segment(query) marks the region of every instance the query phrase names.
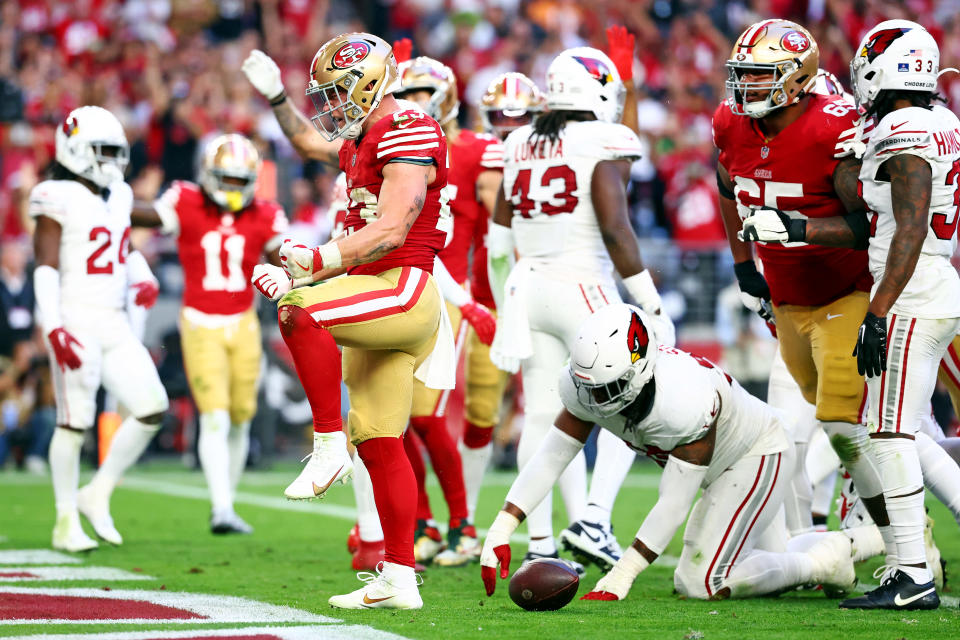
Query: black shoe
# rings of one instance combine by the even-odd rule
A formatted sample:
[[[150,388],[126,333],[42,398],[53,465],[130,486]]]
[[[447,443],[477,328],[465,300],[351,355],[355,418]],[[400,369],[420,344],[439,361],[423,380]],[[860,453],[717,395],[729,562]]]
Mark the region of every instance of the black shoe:
[[[231,512],[229,513],[215,514],[211,516],[210,528],[212,533],[220,535],[227,534],[235,534],[248,535],[253,533],[253,528],[235,513]]]
[[[897,571],[878,588],[859,597],[845,600],[838,605],[842,609],[879,609],[902,610],[930,610],[937,609],[941,603],[933,581],[918,585],[902,571]]]
[[[523,560],[522,564],[525,564],[533,560],[544,558],[548,558],[559,559],[571,566],[577,573],[579,577],[583,577],[586,573],[584,566],[578,562],[559,557],[558,551],[555,551],[551,554],[540,554],[528,551]]]

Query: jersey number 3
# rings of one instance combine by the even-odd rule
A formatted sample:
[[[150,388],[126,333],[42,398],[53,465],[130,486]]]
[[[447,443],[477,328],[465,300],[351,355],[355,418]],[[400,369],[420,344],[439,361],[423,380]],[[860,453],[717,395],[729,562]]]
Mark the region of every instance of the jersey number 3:
[[[956,233],[960,216],[960,160],[956,160],[946,177],[945,184],[948,186],[953,185],[954,191],[952,219],[945,213],[934,213],[931,218],[931,227],[938,239],[945,240],[950,240]]]
[[[574,193],[577,187],[576,174],[573,169],[565,165],[547,167],[540,176],[539,186],[534,185],[534,190],[531,194],[532,169],[523,169],[519,171],[515,180],[510,198],[514,211],[526,219],[542,215],[552,215],[572,213],[578,203],[578,198]]]

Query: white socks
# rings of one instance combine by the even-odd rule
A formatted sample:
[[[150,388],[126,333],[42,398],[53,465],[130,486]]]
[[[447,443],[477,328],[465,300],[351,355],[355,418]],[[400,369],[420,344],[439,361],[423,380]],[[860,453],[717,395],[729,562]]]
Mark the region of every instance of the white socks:
[[[468,512],[468,518],[471,522],[475,522],[475,512],[479,494],[485,472],[492,454],[492,443],[487,443],[484,447],[474,448],[469,448],[461,441],[458,447],[461,457]]]
[[[198,455],[210,495],[212,510],[216,513],[223,513],[233,510],[230,455],[229,447],[230,419],[227,410],[217,410],[199,415]]]
[[[783,502],[787,528],[792,536],[808,533],[814,530],[811,511],[812,499],[812,488],[806,472],[805,462],[808,443],[795,442],[797,464],[796,464],[789,483],[785,489]]]
[[[923,480],[915,441],[902,438],[877,438],[873,443],[883,480],[885,501],[892,535],[896,548],[897,567],[919,585],[932,581],[932,573],[926,565],[926,555],[924,541],[924,530],[925,522]],[[916,564],[924,565],[920,567],[906,566]]]
[[[249,448],[249,437],[251,424],[249,420],[241,423],[232,423],[228,434],[227,443],[229,455],[229,470],[231,494],[231,498],[235,498],[238,485],[246,464]]]
[[[937,443],[924,433],[918,431],[915,442],[925,485],[942,503],[950,509],[956,521],[960,524],[960,467],[948,453]]]
[[[159,429],[160,424],[149,424],[142,422],[133,416],[128,416],[119,427],[111,442],[107,456],[90,483],[99,491],[103,491],[109,496],[128,468],[135,464],[147,447]]]
[[[360,456],[355,451],[353,457],[354,469],[352,479],[357,509],[357,519],[360,539],[366,542],[374,542],[383,540],[383,532],[373,493],[372,480]]]
[[[56,427],[49,446],[49,460],[57,514],[77,513],[76,498],[79,480],[79,458],[85,433],[59,427]]]
[[[611,512],[616,498],[625,478],[631,467],[636,455],[621,439],[607,430],[600,428],[597,440],[597,454],[589,491],[584,519],[588,521],[609,524]]]

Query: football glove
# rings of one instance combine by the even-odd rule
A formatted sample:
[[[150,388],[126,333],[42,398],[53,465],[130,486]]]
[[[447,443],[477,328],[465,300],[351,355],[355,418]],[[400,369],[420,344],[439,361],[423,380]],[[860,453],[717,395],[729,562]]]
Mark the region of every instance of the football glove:
[[[459,308],[463,317],[473,328],[477,334],[478,339],[486,346],[491,346],[496,330],[496,320],[492,313],[485,306],[474,301],[470,301]]]
[[[80,367],[82,363],[74,345],[81,348],[84,347],[75,337],[62,327],[58,327],[49,332],[48,337],[56,361],[62,371],[66,369],[76,369]]]
[[[269,264],[259,264],[254,267],[251,282],[259,292],[271,301],[275,301],[280,299],[284,295],[291,290],[292,286],[290,279],[282,268]]]
[[[744,242],[755,242],[755,241],[776,243],[795,242],[801,242],[805,240],[806,230],[806,220],[794,219],[781,211],[767,207],[761,207],[754,210],[752,214],[743,220],[742,229],[738,234],[738,238]]]
[[[762,274],[759,273],[753,260],[747,260],[742,262],[734,264],[734,270],[740,290],[740,298],[745,307],[759,314],[764,320],[769,322],[773,321],[772,308],[770,304],[771,294],[767,283]]]
[[[249,81],[267,100],[272,102],[284,92],[284,88],[279,67],[268,55],[255,48],[244,61],[241,68]]]
[[[412,41],[408,38],[403,38],[393,43],[393,53],[397,64],[410,60],[412,53]]]
[[[282,267],[291,280],[296,280],[302,278],[308,278],[323,268],[323,261],[319,251],[319,247],[309,248],[302,244],[294,244],[290,239],[285,239],[280,247],[279,252]]]
[[[487,595],[492,596],[495,591],[498,569],[500,579],[505,579],[509,577],[509,567],[511,559],[511,550],[509,544],[510,537],[519,525],[519,520],[508,512],[501,510],[488,531],[480,557],[481,567],[481,576]]]
[[[609,48],[608,54],[618,71],[622,81],[626,83],[633,79],[633,66],[635,43],[635,37],[623,25],[615,25],[608,28],[606,32]]]
[[[857,366],[859,374],[868,377],[880,376],[882,372],[886,370],[886,355],[887,329],[885,317],[878,317],[868,311],[859,329],[857,341],[853,354],[857,359]]]
[[[137,305],[149,310],[156,303],[159,293],[159,287],[157,282],[152,280],[148,280],[133,284],[130,287],[136,291],[134,302]]]

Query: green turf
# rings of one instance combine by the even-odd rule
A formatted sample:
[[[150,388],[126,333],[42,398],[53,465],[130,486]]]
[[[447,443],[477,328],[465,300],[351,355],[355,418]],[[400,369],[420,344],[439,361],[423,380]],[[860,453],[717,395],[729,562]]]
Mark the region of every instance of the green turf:
[[[474,638],[604,638],[617,637],[774,639],[778,638],[915,639],[960,637],[960,610],[946,606],[935,612],[843,612],[818,592],[792,593],[778,598],[717,602],[684,601],[672,594],[672,568],[654,565],[639,577],[627,601],[616,603],[575,601],[559,612],[527,613],[510,602],[504,580],[493,598],[485,597],[477,566],[455,569],[428,569],[422,590],[425,606],[420,612],[333,611],[325,604],[328,596],[358,587],[345,550],[345,536],[352,523],[344,508],[340,517],[316,514],[317,504],[352,507],[352,490],[338,486],[324,502],[302,505],[303,511],[289,511],[269,506],[290,504],[279,499],[284,483],[295,476],[297,466],[282,466],[273,471],[246,474],[237,511],[257,529],[252,537],[214,537],[207,530],[208,506],[204,499],[184,496],[202,495],[203,476],[156,463],[142,467],[114,494],[114,520],[127,541],[121,548],[104,547],[88,555],[86,563],[141,571],[157,578],[157,582],[57,583],[69,587],[152,588],[242,596],[307,610],[415,638],[454,640]],[[7,473],[0,476],[0,549],[47,548],[53,519],[52,492],[48,482]],[[613,520],[621,541],[625,543],[655,499],[658,470],[649,465],[637,466],[618,500]],[[960,531],[945,508],[931,500],[931,513],[937,521],[936,537],[948,566],[960,567]],[[508,475],[493,474],[493,484],[482,491],[478,525],[488,525],[507,492]],[[106,630],[105,626],[0,625],[0,637],[33,633],[92,633]],[[861,580],[873,582],[870,574],[880,561],[874,560],[859,569]],[[594,584],[599,575],[593,568],[580,586],[581,595]],[[438,517],[443,515],[442,501],[436,487],[431,487]],[[666,553],[679,556],[679,535]],[[141,629],[141,624],[110,627],[115,630]],[[522,545],[513,545],[515,557],[524,553]],[[146,628],[187,628],[161,624]]]

